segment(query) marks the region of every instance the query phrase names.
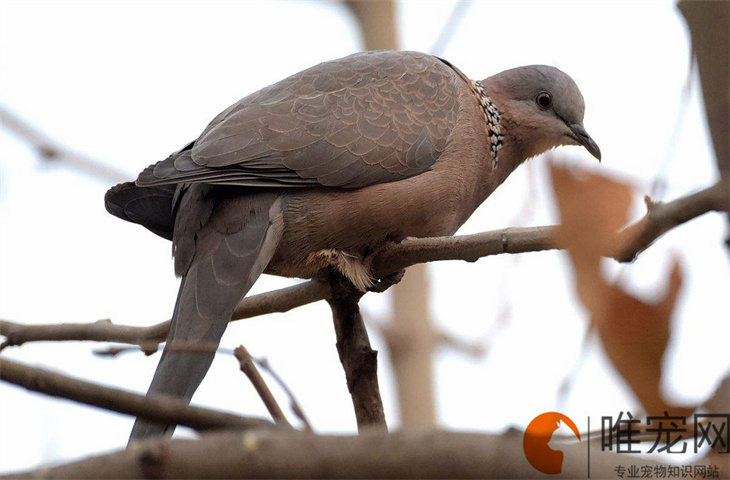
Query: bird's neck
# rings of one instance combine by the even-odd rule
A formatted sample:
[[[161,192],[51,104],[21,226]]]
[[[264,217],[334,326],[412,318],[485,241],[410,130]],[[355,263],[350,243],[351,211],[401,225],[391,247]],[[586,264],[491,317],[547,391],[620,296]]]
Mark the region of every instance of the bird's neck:
[[[497,164],[503,164],[499,169],[503,180],[523,162],[548,150],[552,146],[538,141],[541,137],[533,126],[523,121],[517,121],[515,117],[519,114],[520,108],[517,102],[510,100],[509,88],[495,75],[480,82],[472,82],[480,85],[485,97],[489,99],[494,109],[498,114],[496,118],[499,125],[499,151],[497,159]],[[494,145],[497,140],[490,138],[490,144]],[[489,126],[489,121],[485,121]]]
[[[541,152],[532,152],[531,145],[527,138],[524,138],[524,127],[514,123],[509,115],[502,116],[502,129],[504,133],[503,144],[500,154],[500,161],[503,165],[504,170],[507,176],[520,165],[530,158]]]
[[[506,143],[508,133],[504,119],[504,115],[488,90],[479,88],[480,83],[469,81],[465,88],[460,91],[461,101],[460,120],[451,135],[449,148],[443,157],[433,167],[441,177],[451,179],[438,184],[444,187],[444,202],[459,205],[452,209],[458,217],[453,224],[453,231],[440,234],[451,234],[466,221],[476,208],[488,198],[521,162],[515,159],[516,149]]]
[[[486,136],[491,160],[486,177],[481,189],[478,201],[480,203],[487,197],[522,163],[528,158],[528,153],[524,149],[525,142],[518,134],[519,130],[509,117],[509,112],[504,114],[499,105],[499,90],[490,96],[491,91],[487,89],[482,81],[471,80],[471,90],[476,98],[478,107],[483,116],[483,126]]]
[[[471,86],[472,90],[476,97],[480,110],[483,115],[486,132],[490,147],[490,152],[492,159],[492,168],[497,168],[499,161],[499,155],[504,142],[504,137],[501,119],[501,113],[494,102],[487,94],[481,81],[477,80],[471,80]]]

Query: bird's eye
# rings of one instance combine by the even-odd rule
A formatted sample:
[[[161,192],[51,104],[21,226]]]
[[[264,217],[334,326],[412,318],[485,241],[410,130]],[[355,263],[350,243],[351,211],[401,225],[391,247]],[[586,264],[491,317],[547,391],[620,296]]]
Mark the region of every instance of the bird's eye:
[[[541,92],[536,98],[536,102],[540,108],[544,110],[550,107],[552,102],[552,100],[550,94],[546,92]]]

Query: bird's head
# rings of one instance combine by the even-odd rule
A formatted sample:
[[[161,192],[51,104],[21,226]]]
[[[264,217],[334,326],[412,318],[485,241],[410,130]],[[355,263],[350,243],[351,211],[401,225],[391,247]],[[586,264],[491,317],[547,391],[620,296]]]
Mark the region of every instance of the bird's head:
[[[582,94],[571,77],[555,67],[540,65],[531,65],[507,70],[482,81],[487,93],[502,113],[502,122],[505,135],[505,149],[511,141],[518,144],[510,146],[520,152],[523,159],[530,158],[560,145],[581,145],[600,161],[601,157],[600,149],[584,128],[583,123],[585,105]]]

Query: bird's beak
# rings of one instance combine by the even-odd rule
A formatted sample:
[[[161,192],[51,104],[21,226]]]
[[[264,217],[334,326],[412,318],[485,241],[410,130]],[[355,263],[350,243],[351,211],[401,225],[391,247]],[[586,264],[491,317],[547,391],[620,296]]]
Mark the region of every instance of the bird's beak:
[[[599,163],[601,160],[601,154],[600,150],[598,146],[595,142],[590,136],[585,129],[582,124],[567,124],[572,133],[571,137],[588,150],[588,152],[598,159]]]

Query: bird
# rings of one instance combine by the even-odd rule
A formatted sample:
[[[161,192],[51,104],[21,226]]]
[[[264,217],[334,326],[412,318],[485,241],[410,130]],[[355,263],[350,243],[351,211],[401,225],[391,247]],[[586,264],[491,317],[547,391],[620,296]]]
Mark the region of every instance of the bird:
[[[580,145],[600,161],[600,149],[583,126],[585,101],[573,78],[553,66],[535,65],[513,68],[475,82],[447,60],[419,52],[368,51],[321,63],[248,95],[215,117],[196,140],[141,172],[135,182],[125,182],[110,189],[105,196],[105,207],[111,214],[144,227],[172,243],[175,273],[181,280],[168,337],[147,396],[170,395],[189,401],[210,368],[216,349],[236,307],[262,273],[301,278],[314,278],[326,271],[337,271],[363,293],[376,283],[370,262],[380,251],[409,237],[452,236],[474,211],[522,162],[561,145]],[[137,418],[129,442],[172,433],[176,426]],[[194,349],[194,345],[209,345],[213,348]]]

